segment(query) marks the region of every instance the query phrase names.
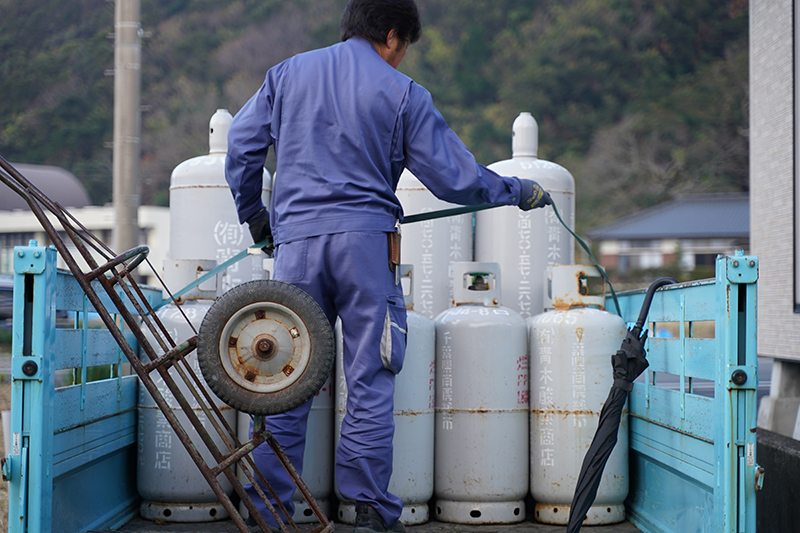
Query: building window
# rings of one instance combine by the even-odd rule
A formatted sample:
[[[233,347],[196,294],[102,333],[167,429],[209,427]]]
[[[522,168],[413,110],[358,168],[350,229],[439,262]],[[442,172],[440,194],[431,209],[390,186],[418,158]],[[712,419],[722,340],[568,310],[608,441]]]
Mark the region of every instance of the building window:
[[[661,268],[664,265],[663,256],[661,253],[650,252],[641,254],[639,267],[643,269]]]
[[[13,275],[13,250],[15,246],[27,246],[32,239],[34,239],[35,234],[32,232],[23,232],[19,233],[0,233],[0,274],[9,275]]]
[[[712,254],[707,253],[703,254],[694,254],[694,260],[695,266],[709,266],[714,267],[716,262],[716,258],[717,254]]]

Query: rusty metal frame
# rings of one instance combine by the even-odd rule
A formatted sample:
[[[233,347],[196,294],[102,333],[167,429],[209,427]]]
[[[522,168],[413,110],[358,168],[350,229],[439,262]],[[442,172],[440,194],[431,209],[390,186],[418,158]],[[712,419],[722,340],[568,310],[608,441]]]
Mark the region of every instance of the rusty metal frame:
[[[326,533],[335,529],[281,447],[265,426],[264,416],[255,417],[253,438],[242,444],[213,401],[207,388],[185,359],[197,346],[196,330],[183,315],[196,335],[181,342],[172,339],[133,277],[132,272],[144,261],[156,273],[146,256],[149,250],[144,245],[117,255],[60,205],[49,199],[0,155],[0,181],[25,200],[106,327],[169,423],[215,494],[242,533],[249,533],[249,528],[216,477],[224,474],[262,531],[269,532],[270,528],[230,467],[237,464],[272,514],[282,533],[290,533],[280,516],[278,510],[285,516],[293,531],[298,532],[298,528],[249,454],[258,444],[268,443],[321,525],[308,533]],[[154,371],[160,376],[183,410],[217,465],[209,465],[178,420],[151,376]],[[226,449],[220,450],[184,396],[170,371],[173,367],[222,440]],[[98,281],[116,308],[115,313],[122,317],[124,324],[136,339],[147,360],[141,360],[91,284],[93,280]],[[48,212],[56,218],[90,270],[84,272],[48,217]],[[138,314],[141,324],[131,312],[123,299],[123,294]],[[145,326],[158,345],[154,347],[141,327]],[[91,251],[100,255],[106,262],[99,265]],[[274,506],[256,478],[276,503]]]

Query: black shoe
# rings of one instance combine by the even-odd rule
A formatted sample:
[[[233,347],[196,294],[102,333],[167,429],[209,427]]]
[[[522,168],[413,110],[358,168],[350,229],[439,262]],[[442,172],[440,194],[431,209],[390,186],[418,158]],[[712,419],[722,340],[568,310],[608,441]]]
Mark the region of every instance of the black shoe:
[[[248,516],[245,522],[249,529],[250,533],[263,533],[262,530],[252,516]],[[273,526],[269,526],[269,530],[273,533],[280,533],[280,528]]]
[[[405,528],[401,521],[397,520],[389,529],[384,524],[384,520],[374,508],[366,504],[358,503],[356,506],[356,518],[353,533],[383,533],[387,532],[396,533],[405,533]]]

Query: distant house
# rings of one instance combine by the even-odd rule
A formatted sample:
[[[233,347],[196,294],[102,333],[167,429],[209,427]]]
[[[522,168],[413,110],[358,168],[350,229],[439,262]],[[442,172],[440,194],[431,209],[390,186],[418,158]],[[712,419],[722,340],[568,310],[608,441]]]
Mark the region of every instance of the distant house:
[[[84,226],[105,243],[111,245],[114,222],[114,209],[109,206],[93,206],[83,184],[70,172],[59,167],[11,163],[24,177],[49,198],[63,206]],[[0,275],[13,275],[13,247],[28,244],[30,240],[35,240],[42,246],[52,244],[38,221],[23,198],[9,189],[0,181]],[[159,270],[169,250],[169,208],[142,205],[139,209],[140,242],[150,247],[149,260]],[[54,217],[50,217],[62,237],[78,259],[79,254]],[[140,266],[140,271],[147,277],[146,283],[157,284],[156,276]],[[64,269],[65,263],[59,258],[58,266]],[[125,250],[114,250],[119,254]]]
[[[594,241],[599,243],[599,260],[604,267],[614,269],[620,273],[636,269],[660,268],[670,265],[677,259],[684,270],[692,270],[700,266],[713,266],[717,254],[733,254],[735,250],[749,251],[750,216],[748,195],[741,193],[720,194],[686,196],[622,218],[612,223],[589,231],[588,236]]]

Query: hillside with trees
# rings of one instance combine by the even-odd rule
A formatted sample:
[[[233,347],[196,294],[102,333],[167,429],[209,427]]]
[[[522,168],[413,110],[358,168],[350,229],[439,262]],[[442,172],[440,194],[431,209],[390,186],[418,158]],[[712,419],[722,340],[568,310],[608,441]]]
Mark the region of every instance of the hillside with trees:
[[[418,0],[424,22],[423,38],[411,47],[400,69],[430,90],[442,114],[484,165],[510,157],[512,121],[522,111],[530,111],[540,124],[540,157],[563,165],[576,176],[578,231],[686,193],[748,190],[748,3],[743,0]],[[142,90],[142,200],[166,206],[171,170],[185,159],[208,152],[207,122],[217,108],[227,108],[234,114],[260,85],[268,68],[295,53],[337,42],[339,21],[346,0],[142,0]],[[40,1],[0,0],[0,154],[10,161],[57,165],[69,169],[86,184],[94,203],[110,202],[113,101],[113,3],[105,0]]]

